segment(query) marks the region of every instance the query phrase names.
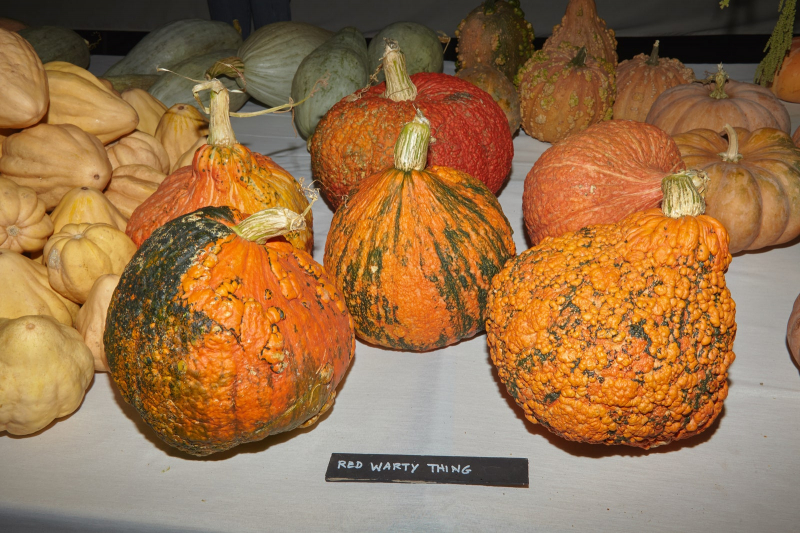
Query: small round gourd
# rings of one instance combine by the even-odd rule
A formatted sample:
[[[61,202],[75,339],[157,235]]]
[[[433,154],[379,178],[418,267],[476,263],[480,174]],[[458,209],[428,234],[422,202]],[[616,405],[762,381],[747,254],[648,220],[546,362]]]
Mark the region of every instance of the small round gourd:
[[[51,218],[46,212],[45,204],[36,194],[33,190],[27,187],[21,187],[11,180],[0,177],[0,249],[6,248],[18,252],[36,252],[42,249],[47,239],[53,232],[53,224]]]

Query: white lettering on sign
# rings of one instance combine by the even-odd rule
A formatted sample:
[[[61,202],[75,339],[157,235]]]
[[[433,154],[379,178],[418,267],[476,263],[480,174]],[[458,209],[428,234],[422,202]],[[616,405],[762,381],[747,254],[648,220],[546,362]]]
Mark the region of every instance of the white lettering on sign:
[[[419,464],[406,463],[392,463],[388,462],[384,463],[379,463],[377,464],[370,462],[370,466],[372,471],[390,470],[402,470],[408,472],[410,466],[410,472],[414,473],[419,466]]]
[[[450,472],[454,473],[469,474],[471,471],[471,465],[466,465],[462,467],[461,465],[431,464],[427,464],[431,469],[432,473]]]
[[[359,461],[349,461],[339,460],[338,462],[337,469],[343,469],[341,468],[350,469],[358,469],[362,468],[363,464]]]

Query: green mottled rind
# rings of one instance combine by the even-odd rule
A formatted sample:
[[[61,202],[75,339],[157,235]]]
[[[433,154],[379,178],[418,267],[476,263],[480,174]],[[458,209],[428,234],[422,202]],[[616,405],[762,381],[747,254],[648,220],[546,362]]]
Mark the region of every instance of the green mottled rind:
[[[441,73],[443,69],[443,48],[438,36],[433,30],[424,25],[413,22],[396,22],[385,27],[370,41],[368,49],[369,63],[369,70],[371,75],[377,69],[385,52],[385,39],[392,39],[398,42],[399,47],[405,56],[408,75],[424,72]],[[378,82],[386,80],[382,70],[378,74]]]
[[[21,29],[18,33],[30,43],[43,63],[54,61],[63,61],[71,63],[83,68],[88,68],[90,63],[90,51],[87,42],[78,34],[70,29],[54,26],[39,26]]]

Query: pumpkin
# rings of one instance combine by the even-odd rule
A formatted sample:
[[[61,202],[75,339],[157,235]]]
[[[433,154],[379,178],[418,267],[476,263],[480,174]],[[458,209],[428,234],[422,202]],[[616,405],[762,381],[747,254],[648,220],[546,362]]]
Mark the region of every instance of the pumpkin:
[[[0,160],[0,176],[10,179],[19,185],[33,189],[44,203],[48,210],[56,206],[66,192],[73,188],[82,186],[103,189],[109,181],[112,169],[104,148],[99,139],[71,124],[52,125],[48,124],[40,124],[7,137],[3,143],[3,156]]]
[[[664,176],[685,168],[679,149],[671,137],[659,129],[647,124],[631,121],[611,120],[596,125],[573,135],[549,148],[538,158],[525,179],[523,198],[523,217],[528,235],[535,245],[548,236],[555,237],[591,224],[613,223],[632,213],[657,206],[662,197],[661,183]]]
[[[51,213],[54,229],[54,233],[60,232],[66,224],[99,223],[108,224],[124,232],[127,222],[125,218],[119,211],[104,195],[101,191],[90,187],[77,187],[68,191]]]
[[[171,69],[180,62],[192,57],[216,50],[238,48],[241,43],[241,35],[230,25],[223,22],[197,19],[183,19],[166,24],[150,32],[129,51],[127,55],[108,69],[105,74],[106,77],[134,75],[156,75],[158,67]]]
[[[12,128],[17,130],[38,123],[47,111],[49,95],[47,78],[42,63],[29,43],[14,32],[0,29],[0,72],[4,73],[0,78],[0,92],[3,96],[0,100],[0,129]]]
[[[369,84],[370,73],[367,55],[367,45],[364,37],[355,27],[345,27],[306,56],[299,65],[292,81],[291,97],[294,102],[300,102],[293,110],[294,122],[298,132],[302,138],[307,139],[313,132],[322,116],[338,101]]]
[[[51,287],[61,295],[79,304],[85,302],[94,283],[99,277],[108,274],[121,274],[124,268],[136,252],[136,246],[123,231],[105,223],[83,223],[79,224],[66,224],[49,238],[44,248],[43,253]]]
[[[617,91],[613,108],[613,118],[618,119],[626,119],[644,122],[651,107],[658,96],[666,90],[677,85],[693,82],[695,78],[693,70],[684,66],[679,60],[659,57],[659,41],[656,40],[650,55],[642,54],[636,55],[631,59],[620,62],[616,70],[616,87]]]
[[[428,159],[431,165],[447,166],[467,173],[483,182],[494,194],[500,189],[510,172],[513,155],[513,144],[505,114],[486,92],[457,77],[438,73],[419,73],[409,77],[405,71],[403,55],[395,42],[389,42],[383,70],[390,75],[386,82],[346,97],[331,108],[318,124],[308,143],[314,179],[320,184],[322,192],[335,209],[343,203],[353,185],[392,164],[394,147],[401,128],[412,119],[418,108],[431,123],[437,141],[431,144]]]
[[[120,279],[120,275],[114,274],[105,274],[96,279],[84,303],[76,315],[75,327],[82,336],[84,341],[91,351],[94,361],[94,369],[98,372],[109,372],[103,341],[107,311],[115,289]]]
[[[768,89],[755,84],[730,80],[722,65],[718,64],[718,73],[703,82],[677,85],[663,92],[653,104],[646,118],[646,122],[654,125],[673,135],[700,128],[721,131],[726,123],[734,127],[740,127],[751,131],[764,127],[776,128],[789,133],[791,124],[787,109]]]
[[[563,42],[578,47],[586,47],[589,55],[606,61],[616,68],[618,60],[616,49],[617,43],[614,31],[607,28],[604,20],[598,16],[595,0],[569,0],[564,17],[559,25],[554,26],[551,36],[547,38],[543,46],[543,51],[553,51],[558,49]]]
[[[207,76],[213,78],[223,75],[236,78],[244,74],[246,91],[254,98],[270,107],[288,103],[291,93],[292,80],[298,67],[304,58],[333,35],[333,32],[303,22],[291,21],[280,21],[260,27],[249,36],[238,50],[237,57],[231,57],[219,62],[208,71]]]
[[[231,207],[206,207],[168,222],[143,243],[123,273],[108,308],[104,344],[111,376],[123,396],[166,443],[193,455],[205,455],[313,423],[333,404],[336,388],[353,358],[355,347],[353,324],[342,298],[321,267],[310,255],[284,242],[262,242],[284,232],[303,227],[306,219],[283,208],[271,208],[247,218]]]
[[[194,157],[196,151],[208,143],[208,139],[206,135],[197,139],[193,145],[188,148],[184,154],[180,156],[173,166],[173,172],[178,169],[185,166],[189,166],[192,164]]]
[[[113,169],[126,165],[143,164],[151,167],[161,172],[166,173],[170,171],[170,158],[162,144],[153,136],[142,131],[135,130],[116,141],[106,146],[106,152]]]
[[[17,32],[30,43],[43,63],[54,61],[63,61],[71,63],[83,68],[88,68],[90,61],[90,50],[87,41],[74,31],[65,27],[51,26],[33,26],[22,29]]]
[[[187,104],[175,104],[167,110],[160,120],[154,137],[160,142],[167,152],[170,159],[170,170],[176,170],[176,164],[180,157],[200,138],[208,135],[208,120],[195,108]]]
[[[436,32],[424,25],[416,22],[406,21],[399,21],[391,24],[380,30],[370,41],[368,47],[368,68],[370,76],[383,64],[382,60],[386,49],[386,40],[392,40],[398,43],[399,47],[405,51],[406,67],[408,74],[412,75],[421,72],[434,72],[441,73],[443,69],[443,51],[442,44]],[[377,71],[377,81],[385,81],[385,75],[383,71]]]
[[[726,137],[709,129],[696,129],[674,137],[687,167],[706,170],[711,180],[706,195],[706,213],[720,221],[730,235],[730,252],[734,253],[744,250],[754,250],[791,241],[800,234],[800,151],[786,132],[770,128],[762,128],[751,132],[725,125]]]
[[[601,59],[589,56],[585,47],[578,49],[563,43],[559,48],[537,51],[518,73],[518,85],[522,127],[528,135],[541,141],[553,143],[597,123],[611,118],[615,93],[615,74],[611,64]]]
[[[781,64],[772,81],[770,89],[779,99],[795,103],[800,103],[800,84],[798,78],[800,74],[798,67],[800,67],[800,37],[794,37],[791,42],[791,48]]]
[[[205,72],[217,62],[236,54],[236,49],[221,49],[188,58],[173,67],[163,75],[148,89],[148,93],[162,102],[169,108],[178,103],[187,104],[202,110],[201,103],[193,98],[192,87],[198,82],[194,80],[203,80]],[[241,89],[240,85],[236,80],[229,78],[219,79],[228,89],[230,94],[230,111],[234,112],[239,110],[249,99],[249,95]],[[200,97],[203,106],[209,107],[209,96],[203,93]]]
[[[494,100],[504,112],[508,121],[510,131],[513,135],[519,129],[521,122],[521,113],[518,93],[512,82],[500,71],[492,66],[479,64],[475,66],[463,68],[457,72],[456,76],[470,82],[490,94]]]
[[[228,91],[218,79],[194,86],[196,91],[208,89],[212,90],[208,144],[198,149],[191,166],[180,168],[163,181],[156,192],[147,198],[131,215],[126,232],[139,247],[156,228],[170,220],[204,206],[230,205],[246,213],[254,213],[268,207],[284,207],[297,212],[304,212],[306,228],[285,236],[288,241],[299,248],[310,252],[313,247],[312,213],[301,186],[294,178],[270,158],[251,151],[237,142],[229,119]]]
[[[533,44],[534,32],[531,24],[527,22],[518,0],[486,0],[468,14],[458,25],[455,34],[458,39],[456,69],[459,76],[463,69],[482,67],[494,67],[505,75],[513,83],[519,70],[533,54],[534,48]]]
[[[426,118],[419,116],[402,130],[396,145],[394,165],[358,183],[346,205],[341,206],[334,215],[325,245],[324,266],[342,294],[354,321],[357,337],[368,342],[396,349],[419,351],[441,348],[482,332],[484,327],[486,295],[492,278],[515,252],[511,228],[496,198],[486,186],[468,174],[448,167],[425,165],[431,128]]]
[[[12,320],[0,318],[0,366],[3,370],[3,386],[0,390],[0,432],[6,431],[15,435],[28,435],[43,429],[55,419],[68,415],[78,408],[93,377],[92,356],[77,331],[47,316],[26,316]]]
[[[16,318],[28,315],[44,315],[51,316],[61,323],[71,327],[80,308],[77,304],[62,296],[52,289],[49,283],[46,266],[9,249],[0,249],[0,278],[7,281],[0,284],[0,318]]]
[[[49,85],[50,103],[45,119],[48,124],[72,124],[97,137],[103,144],[107,144],[134,130],[138,123],[138,116],[133,107],[119,97],[91,82],[84,77],[73,73],[60,70],[46,70]]]
[[[53,232],[53,223],[45,208],[44,202],[38,198],[35,191],[27,187],[20,187],[13,181],[0,177],[0,249],[8,249],[18,252],[35,252],[42,249],[47,239]]]
[[[145,90],[137,88],[128,88],[121,92],[121,98],[133,107],[137,113],[139,120],[136,129],[144,132],[155,137],[156,130],[159,122],[168,109],[164,104]]]
[[[622,444],[646,449],[695,435],[710,427],[721,411],[728,391],[727,370],[734,359],[733,344],[736,331],[735,306],[723,277],[731,260],[725,228],[717,220],[702,214],[702,198],[692,184],[692,171],[664,177],[664,214],[658,208],[637,212],[616,223],[593,225],[545,240],[511,260],[494,279],[488,298],[487,340],[491,358],[504,385],[529,420],[568,440],[590,443]]]
[[[144,200],[155,192],[160,184],[166,178],[166,174],[146,165],[135,164],[121,166],[114,170],[110,182],[103,193],[127,220],[133,212]]]
[[[792,356],[797,364],[800,365],[800,294],[796,299],[789,317],[787,328],[787,342]]]

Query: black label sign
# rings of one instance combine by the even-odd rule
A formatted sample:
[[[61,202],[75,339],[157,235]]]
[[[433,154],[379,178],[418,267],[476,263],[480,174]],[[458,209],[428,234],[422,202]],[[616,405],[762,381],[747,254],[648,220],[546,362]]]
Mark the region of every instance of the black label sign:
[[[330,482],[425,483],[460,484],[525,487],[529,487],[528,458],[518,458],[407,455],[360,454],[332,453],[325,479]]]

